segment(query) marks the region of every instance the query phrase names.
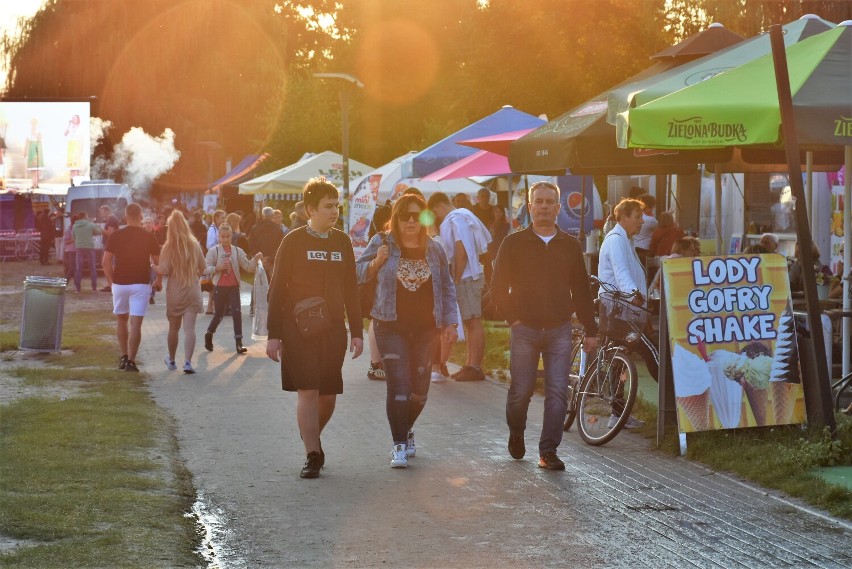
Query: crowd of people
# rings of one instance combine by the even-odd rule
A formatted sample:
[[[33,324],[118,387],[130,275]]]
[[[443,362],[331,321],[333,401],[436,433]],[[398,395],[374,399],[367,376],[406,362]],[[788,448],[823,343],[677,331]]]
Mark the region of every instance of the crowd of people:
[[[204,334],[204,348],[214,350],[213,337],[226,314],[232,317],[235,352],[245,355],[240,300],[241,277],[262,267],[270,279],[268,299],[251,299],[266,306],[268,337],[265,354],[279,364],[283,390],[297,393],[296,419],[307,457],[300,476],[317,478],[326,461],[320,438],[343,391],[342,368],[347,349],[355,359],[363,352],[362,317],[369,319],[370,365],[367,378],[386,381],[386,411],[392,443],[390,467],[405,468],[416,455],[414,426],[425,407],[431,383],[484,380],[484,316],[507,321],[510,332],[509,361],[511,380],[506,407],[509,455],[520,461],[526,454],[525,429],[540,360],[544,363],[544,419],[538,442],[539,467],[553,471],[566,468],[558,454],[566,408],[574,321],[582,323],[586,352],[598,345],[593,298],[581,244],[555,224],[561,207],[559,187],[549,182],[535,182],[527,193],[528,226],[510,235],[506,210],[493,204],[493,193],[482,188],[473,203],[462,194],[451,197],[439,192],[426,197],[411,187],[396,201],[376,208],[366,249],[356,260],[350,239],[339,227],[338,189],[321,177],[310,180],[286,226],[281,211],[264,206],[257,221],[252,213],[215,211],[205,224],[205,213],[181,210],[146,215],[138,204],[129,204],[123,213],[124,227],[109,207],[100,208],[97,221],[81,211],[64,233],[65,273],[80,293],[85,266],[89,266],[92,291],[98,290],[95,239],[99,234],[105,246],[101,262],[107,286],[99,290],[112,293],[120,352],[119,369],[135,373],[143,318],[166,277],[165,306],[168,328],[164,365],[178,371],[177,350],[183,332],[183,372],[193,375],[197,317],[202,311],[212,315]],[[661,296],[657,258],[700,255],[699,240],[685,234],[668,211],[654,217],[655,197],[637,190],[613,209],[600,247],[598,278],[633,296],[633,304],[646,309]],[[652,378],[658,379],[657,351],[646,335],[631,347],[643,357]],[[461,325],[466,343],[465,363],[452,375],[446,365]],[[748,252],[771,253],[778,248],[778,238],[768,233]],[[616,422],[624,410],[613,407],[610,423]],[[633,429],[642,423],[631,416],[624,427]],[[791,268],[792,281],[802,273]],[[209,294],[205,311],[203,290]]]

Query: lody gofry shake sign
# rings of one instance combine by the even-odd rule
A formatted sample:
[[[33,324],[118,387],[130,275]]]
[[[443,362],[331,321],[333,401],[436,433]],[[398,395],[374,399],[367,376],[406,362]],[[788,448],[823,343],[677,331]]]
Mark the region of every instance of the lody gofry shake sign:
[[[781,255],[737,255],[733,256],[664,259],[663,274],[679,425],[682,432],[804,422],[804,412],[786,261]]]
[[[707,260],[699,258],[692,260],[692,278],[696,288],[688,295],[688,305],[693,314],[698,315],[688,326],[688,340],[690,344],[761,340],[774,340],[777,336],[775,331],[776,315],[770,312],[769,298],[772,291],[772,285],[759,283],[758,268],[762,259],[758,256],[747,258],[718,258]]]

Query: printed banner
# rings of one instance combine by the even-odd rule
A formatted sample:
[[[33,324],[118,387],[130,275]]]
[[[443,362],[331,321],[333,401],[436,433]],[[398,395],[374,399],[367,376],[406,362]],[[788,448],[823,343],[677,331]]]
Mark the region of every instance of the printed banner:
[[[832,181],[836,184],[831,186],[831,217],[830,250],[828,255],[822,255],[827,262],[829,267],[834,275],[841,276],[844,272],[843,268],[844,248],[844,236],[843,213],[845,211],[843,178],[845,171],[841,170]]]
[[[801,423],[805,421],[804,401],[799,371],[795,329],[786,262],[784,256],[772,254],[663,259],[663,273],[679,429],[680,433],[757,426]]]
[[[356,258],[362,254],[369,241],[369,229],[376,206],[381,175],[371,175],[362,179],[350,198],[349,219],[349,232]]]
[[[0,102],[0,186],[21,191],[38,188],[67,191],[73,180],[88,179],[90,172],[91,145],[90,134],[90,102],[63,102]]]

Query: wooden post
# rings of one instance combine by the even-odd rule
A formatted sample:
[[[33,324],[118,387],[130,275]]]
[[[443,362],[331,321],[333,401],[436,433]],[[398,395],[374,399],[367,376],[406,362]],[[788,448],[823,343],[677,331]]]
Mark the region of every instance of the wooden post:
[[[773,25],[769,29],[779,102],[781,121],[792,194],[798,205],[795,209],[799,247],[801,258],[804,288],[810,334],[812,369],[816,371],[816,377],[802,376],[808,422],[812,425],[827,425],[833,433],[836,429],[831,397],[830,377],[828,373],[820,309],[818,301],[814,271],[807,269],[814,266],[811,244],[812,240],[806,199],[803,184],[798,141],[794,122],[792,98],[782,29],[780,25]]]

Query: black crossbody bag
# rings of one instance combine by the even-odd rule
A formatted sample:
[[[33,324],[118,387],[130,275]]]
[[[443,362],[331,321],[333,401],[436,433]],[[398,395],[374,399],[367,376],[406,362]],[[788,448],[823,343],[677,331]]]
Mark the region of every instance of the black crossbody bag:
[[[294,309],[294,314],[299,331],[304,339],[314,339],[326,333],[331,329],[332,325],[328,304],[324,297],[320,296],[314,296],[305,299],[295,304]],[[325,292],[328,278],[328,274],[332,255],[330,244],[327,250],[326,268],[323,280],[323,292]]]

